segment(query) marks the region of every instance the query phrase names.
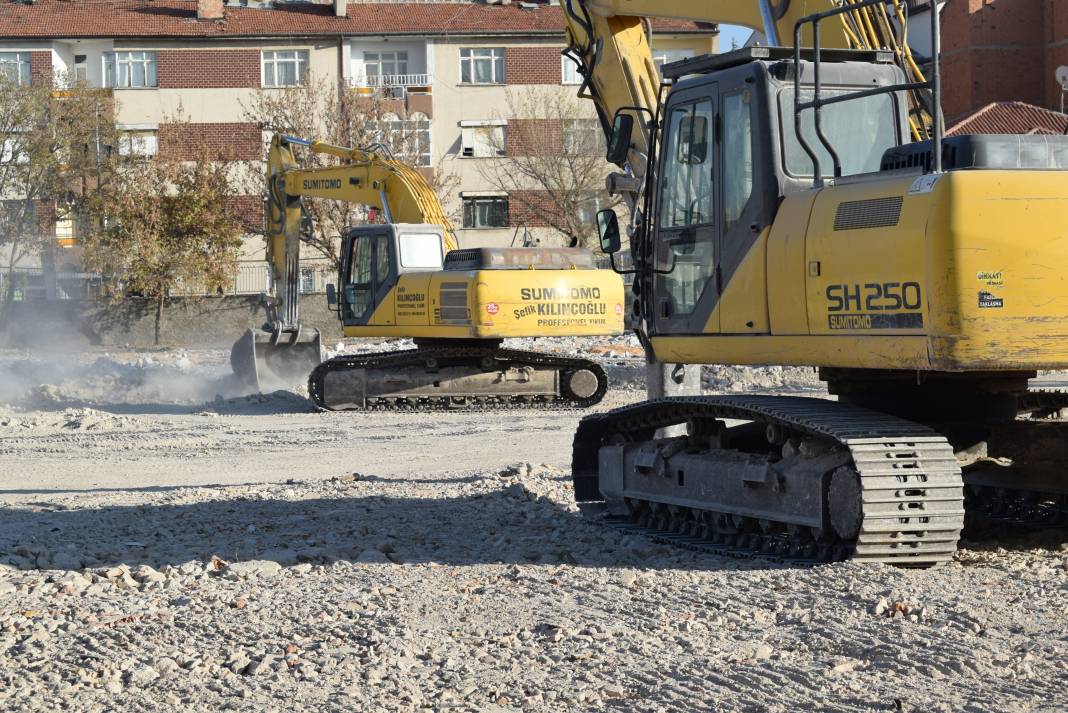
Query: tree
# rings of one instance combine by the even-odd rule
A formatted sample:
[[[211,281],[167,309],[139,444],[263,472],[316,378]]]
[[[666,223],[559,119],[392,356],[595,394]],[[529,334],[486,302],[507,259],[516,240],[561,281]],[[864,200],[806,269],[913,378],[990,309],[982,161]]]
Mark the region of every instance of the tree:
[[[116,300],[135,292],[155,301],[155,344],[161,343],[165,304],[169,294],[180,286],[195,286],[206,293],[229,288],[236,270],[241,240],[239,225],[227,210],[227,200],[235,191],[230,166],[200,148],[192,160],[166,156],[126,161],[120,177],[104,191],[100,191],[91,206],[95,226],[83,239],[85,268],[102,274],[107,292]]]
[[[507,97],[508,125],[505,132],[486,132],[486,139],[500,158],[479,162],[479,173],[495,188],[508,194],[510,212],[533,216],[559,234],[565,245],[590,247],[596,244],[597,231],[594,217],[597,210],[615,206],[620,201],[609,197],[604,187],[604,180],[611,166],[606,164],[603,133],[599,123],[572,94],[557,88],[534,87],[521,90],[509,90]]]
[[[0,74],[0,197],[0,251],[6,259],[7,289],[2,301],[5,308],[14,298],[14,269],[26,257],[39,254],[47,265],[55,247],[54,225],[56,221],[76,218],[84,213],[88,199],[114,178],[116,166],[108,147],[115,145],[118,133],[114,122],[112,100],[108,94],[81,84],[68,85],[61,76],[50,82],[35,81],[27,85]]]
[[[351,88],[340,88],[332,81],[309,72],[301,85],[281,89],[259,90],[244,107],[245,120],[258,123],[265,132],[278,133],[350,147],[361,147],[389,154],[413,166],[425,168],[424,175],[439,197],[444,198],[456,185],[456,177],[446,173],[439,167],[430,170],[430,120],[419,112],[409,112],[404,101],[375,94],[362,94]],[[311,229],[304,237],[305,243],[333,262],[337,261],[338,235],[353,222],[368,220],[364,207],[327,199],[305,198],[304,206],[312,222]],[[308,169],[336,165],[342,161],[338,157],[309,153],[303,160]]]

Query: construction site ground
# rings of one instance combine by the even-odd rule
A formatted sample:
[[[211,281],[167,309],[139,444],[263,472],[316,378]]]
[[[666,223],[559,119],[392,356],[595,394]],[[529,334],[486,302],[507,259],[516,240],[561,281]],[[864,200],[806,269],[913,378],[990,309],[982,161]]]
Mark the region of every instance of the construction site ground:
[[[581,412],[545,410],[473,413],[315,413],[299,389],[247,396],[230,379],[224,350],[87,351],[46,356],[0,351],[0,710],[207,710],[734,711],[1061,711],[1068,708],[1068,535],[1059,532],[1007,533],[965,541],[953,563],[930,572],[853,564],[792,566],[683,551],[584,520],[573,503],[569,472],[571,438]],[[643,364],[635,341],[622,338],[517,344],[595,356],[606,364],[615,385],[599,409],[643,399]],[[708,392],[823,393],[812,370],[712,367],[703,379]],[[345,345],[346,350],[403,346]]]

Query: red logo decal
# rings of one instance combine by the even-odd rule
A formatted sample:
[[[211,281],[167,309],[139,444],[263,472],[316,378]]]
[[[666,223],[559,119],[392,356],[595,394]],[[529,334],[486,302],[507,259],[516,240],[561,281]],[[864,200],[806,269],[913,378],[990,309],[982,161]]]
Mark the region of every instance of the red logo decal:
[[[618,303],[615,306],[615,314],[620,316],[623,312],[623,305]]]
[[[496,302],[491,302],[486,305],[486,310],[488,314],[492,315],[496,315],[499,311],[499,306]]]

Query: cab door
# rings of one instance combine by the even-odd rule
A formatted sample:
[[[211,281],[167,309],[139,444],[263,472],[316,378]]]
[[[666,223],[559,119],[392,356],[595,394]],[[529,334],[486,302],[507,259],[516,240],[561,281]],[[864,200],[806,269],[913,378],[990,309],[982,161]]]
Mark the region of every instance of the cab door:
[[[662,144],[655,227],[655,245],[658,274],[654,276],[654,292],[652,321],[654,334],[699,334],[709,329],[718,333],[720,325],[710,318],[719,296],[717,269],[719,257],[715,146],[715,130],[717,110],[717,84],[711,83],[674,94],[665,116],[664,140]]]
[[[360,228],[350,231],[345,243],[342,256],[343,268],[342,272],[341,309],[342,324],[348,326],[393,325],[396,319],[391,309],[388,314],[379,309],[387,299],[397,280],[397,271],[393,232],[387,227],[375,229]]]

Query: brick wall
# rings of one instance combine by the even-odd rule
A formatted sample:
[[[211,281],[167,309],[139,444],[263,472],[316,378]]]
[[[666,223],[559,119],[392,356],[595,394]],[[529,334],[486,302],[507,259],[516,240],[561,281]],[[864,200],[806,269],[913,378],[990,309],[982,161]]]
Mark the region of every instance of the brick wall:
[[[510,85],[539,84],[560,84],[562,79],[562,68],[560,50],[554,47],[518,46],[516,47],[506,47],[505,58],[506,83]]]
[[[225,208],[230,217],[241,226],[243,232],[253,234],[262,234],[264,226],[264,204],[263,197],[259,195],[247,195],[245,196],[233,196],[226,199]]]
[[[942,31],[943,109],[948,120],[996,101],[1021,101],[1049,108],[1059,108],[1060,90],[1053,77],[1058,65],[1068,64],[1068,8],[1062,0],[955,0],[946,4],[942,14]]]
[[[261,160],[263,155],[262,133],[257,123],[183,123],[181,124],[160,124],[159,129],[159,152],[161,156],[184,160],[197,158],[205,154],[210,160]]]
[[[545,227],[550,225],[545,216],[550,216],[556,211],[556,207],[550,198],[548,192],[541,190],[525,190],[509,192],[509,222],[511,227],[523,226],[528,227]]]
[[[508,155],[517,156],[532,156],[558,154],[563,152],[563,129],[562,124],[559,120],[547,119],[510,119],[508,122],[506,148]]]
[[[47,85],[52,83],[53,76],[52,55],[51,51],[32,51],[30,55],[31,84],[36,85],[44,84]]]
[[[1046,10],[1043,25],[1046,29],[1045,43],[1046,47],[1046,75],[1049,80],[1046,85],[1047,93],[1046,107],[1059,109],[1061,100],[1062,90],[1053,77],[1057,68],[1061,66],[1068,66],[1068,6],[1061,0],[1046,0]]]
[[[259,87],[261,83],[261,58],[259,50],[160,50],[157,54],[158,80],[160,88],[232,88]]]
[[[53,201],[38,200],[34,202],[34,212],[38,231],[43,236],[54,236],[56,227],[56,205]]]

